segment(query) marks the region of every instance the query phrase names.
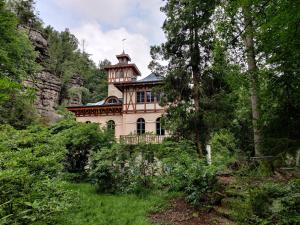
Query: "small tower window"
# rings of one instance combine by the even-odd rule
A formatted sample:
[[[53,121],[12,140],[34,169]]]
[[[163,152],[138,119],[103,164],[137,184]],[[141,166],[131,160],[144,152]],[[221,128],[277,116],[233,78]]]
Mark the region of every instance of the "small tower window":
[[[137,134],[140,135],[144,134],[145,132],[145,120],[143,118],[139,118],[137,121]]]
[[[116,78],[124,78],[124,71],[118,71],[116,75]]]

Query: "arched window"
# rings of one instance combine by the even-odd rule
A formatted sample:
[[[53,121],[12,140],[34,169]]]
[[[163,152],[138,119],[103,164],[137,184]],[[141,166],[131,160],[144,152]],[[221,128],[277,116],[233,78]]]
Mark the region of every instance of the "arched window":
[[[113,120],[109,120],[107,123],[107,130],[111,131],[111,132],[115,133],[115,122]]]
[[[137,134],[140,135],[144,134],[145,132],[145,120],[143,118],[139,118],[137,121]]]
[[[118,103],[116,99],[112,98],[108,100],[107,103],[110,104],[114,104]]]
[[[156,135],[165,135],[165,130],[162,128],[161,123],[161,118],[158,118],[156,121]]]

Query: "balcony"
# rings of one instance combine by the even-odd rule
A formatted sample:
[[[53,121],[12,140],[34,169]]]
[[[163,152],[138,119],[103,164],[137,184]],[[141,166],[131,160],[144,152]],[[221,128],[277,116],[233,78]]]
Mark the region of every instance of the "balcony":
[[[142,143],[151,144],[158,144],[162,143],[162,142],[166,137],[170,137],[167,135],[157,135],[149,134],[145,134],[143,135],[121,135],[119,139],[121,144],[134,145]]]

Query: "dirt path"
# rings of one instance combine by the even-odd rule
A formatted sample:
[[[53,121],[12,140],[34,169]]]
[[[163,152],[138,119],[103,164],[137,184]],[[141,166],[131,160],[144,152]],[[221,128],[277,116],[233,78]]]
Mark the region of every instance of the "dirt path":
[[[150,217],[152,221],[159,224],[182,225],[216,225],[220,224],[229,225],[236,225],[233,222],[221,217],[217,215],[213,212],[202,212],[191,207],[183,198],[179,198],[171,201],[170,203],[170,207],[164,211],[152,214]]]

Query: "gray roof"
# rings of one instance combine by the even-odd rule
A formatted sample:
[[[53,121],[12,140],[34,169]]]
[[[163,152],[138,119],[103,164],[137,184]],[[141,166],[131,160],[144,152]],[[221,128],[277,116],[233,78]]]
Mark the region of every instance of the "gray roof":
[[[99,105],[103,105],[105,101],[106,100],[104,100],[94,103],[87,103],[87,106],[93,106],[96,105],[94,106]]]
[[[105,104],[105,100],[100,101],[95,103],[88,103],[85,105],[89,106],[93,106],[108,105],[112,105],[110,104]],[[118,98],[121,103],[123,102],[123,98]]]
[[[151,73],[151,74],[144,78],[140,80],[135,81],[138,82],[147,82],[158,81],[162,81],[163,79],[163,77],[157,74],[153,73]]]

